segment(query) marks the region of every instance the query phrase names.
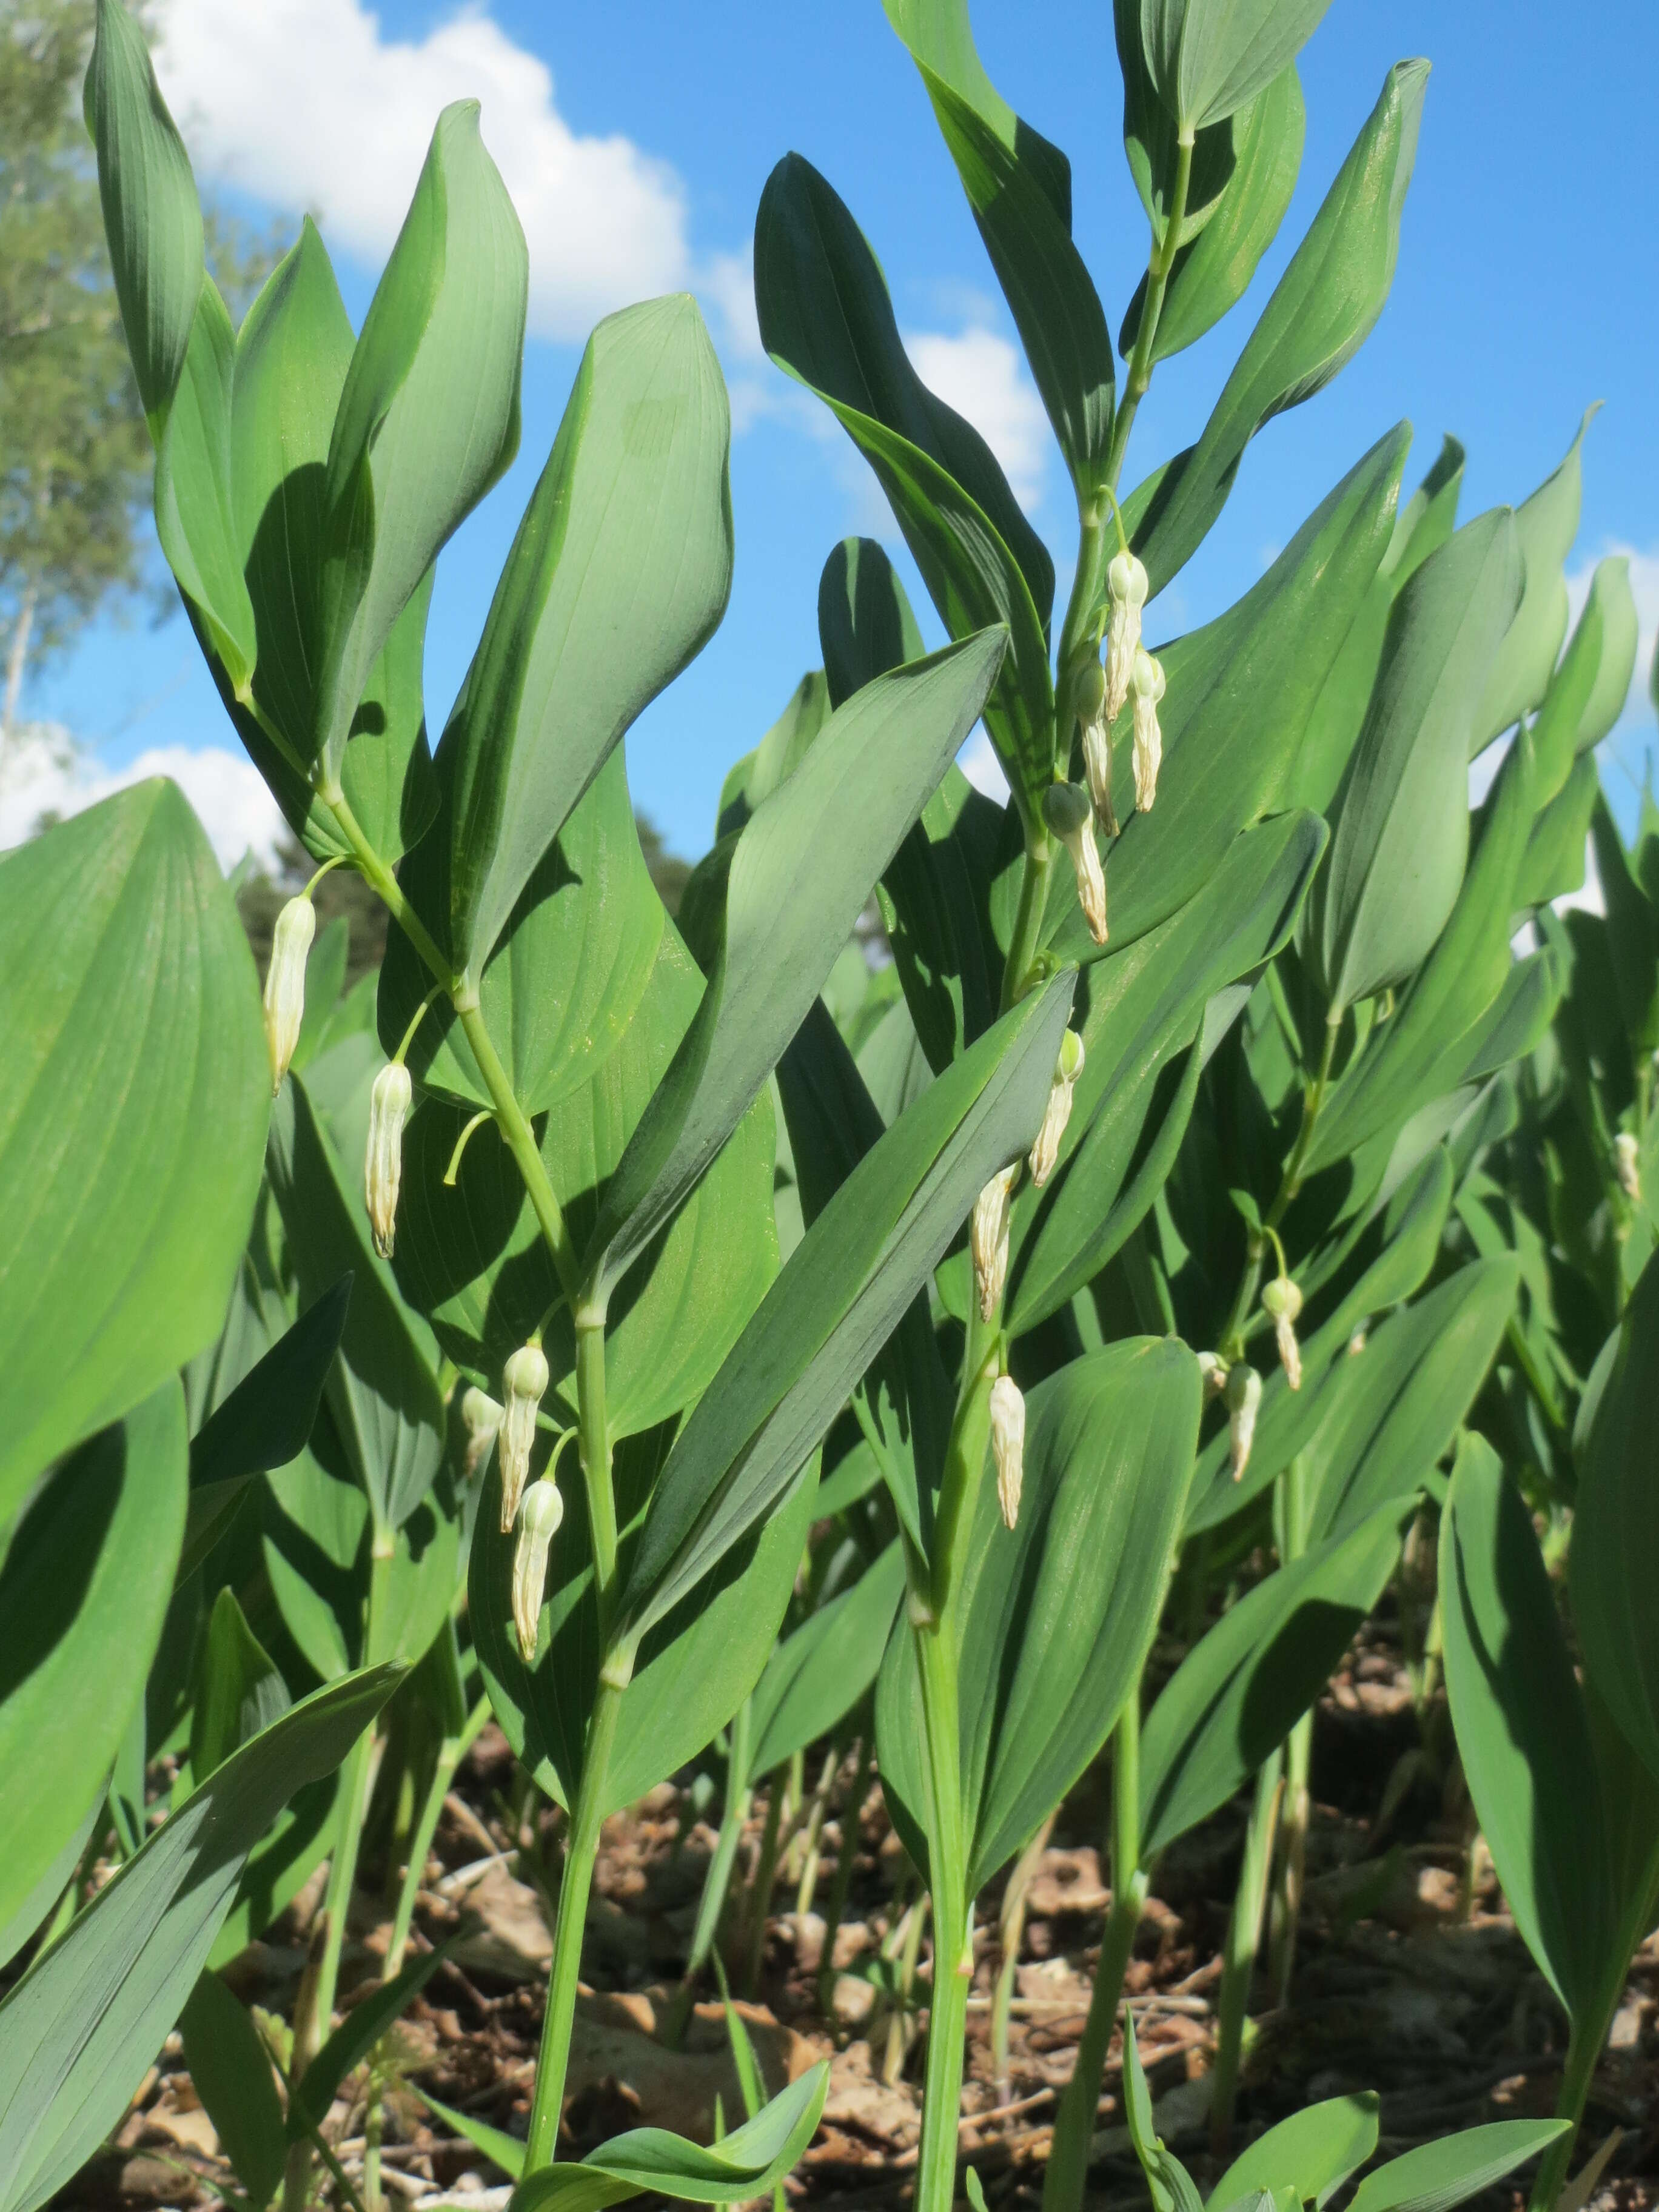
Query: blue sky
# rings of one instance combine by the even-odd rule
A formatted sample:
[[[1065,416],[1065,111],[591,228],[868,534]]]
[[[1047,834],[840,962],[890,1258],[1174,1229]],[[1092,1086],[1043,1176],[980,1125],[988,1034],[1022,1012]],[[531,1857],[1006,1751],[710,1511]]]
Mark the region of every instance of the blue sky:
[[[992,435],[1066,574],[1075,511],[1028,381],[1015,375],[1011,326],[915,72],[875,1],[622,1],[573,8],[503,0],[464,11],[392,0],[374,17],[356,0],[165,0],[162,72],[208,185],[252,209],[319,207],[353,314],[360,316],[441,100],[481,92],[484,133],[521,202],[536,273],[520,460],[441,558],[428,649],[428,714],[435,738],[479,629],[502,555],[555,431],[589,320],[622,299],[684,281],[701,296],[734,388],[737,569],[727,620],[698,662],[644,717],[629,746],[635,799],[683,853],[704,849],[724,769],[762,733],[816,653],[817,571],[837,538],[863,529],[902,549],[861,462],[755,350],[743,307],[743,261],[761,185],[781,154],[799,149],[829,175],[873,240],[922,368]],[[1360,356],[1322,396],[1270,426],[1251,448],[1222,522],[1155,611],[1152,631],[1167,636],[1228,605],[1357,456],[1401,416],[1417,426],[1413,473],[1427,467],[1446,428],[1469,447],[1463,513],[1522,496],[1555,465],[1589,400],[1607,403],[1586,442],[1579,566],[1611,547],[1632,550],[1647,629],[1659,618],[1659,135],[1652,127],[1659,15],[1648,0],[1614,0],[1569,11],[1528,0],[1337,0],[1301,59],[1309,132],[1295,202],[1249,295],[1199,347],[1160,368],[1134,434],[1125,485],[1194,436],[1249,327],[1397,58],[1421,52],[1435,64],[1391,301]],[[1146,259],[1145,227],[1123,159],[1109,0],[977,0],[975,27],[988,69],[1009,100],[1072,156],[1077,233],[1115,328]],[[234,745],[181,618],[152,629],[144,614],[99,625],[70,660],[32,684],[28,710],[61,720],[112,769],[156,747]],[[1653,720],[1633,707],[1615,746],[1638,775]]]

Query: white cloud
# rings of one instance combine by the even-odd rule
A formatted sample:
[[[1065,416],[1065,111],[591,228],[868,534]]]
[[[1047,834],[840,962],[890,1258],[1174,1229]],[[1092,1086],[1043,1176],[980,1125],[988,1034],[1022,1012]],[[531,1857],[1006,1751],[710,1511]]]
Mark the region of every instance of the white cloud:
[[[623,135],[580,136],[558,112],[552,74],[542,58],[514,41],[479,7],[464,7],[417,40],[391,40],[360,0],[162,0],[157,69],[163,90],[203,173],[280,209],[317,213],[332,246],[374,268],[385,258],[397,235],[440,109],[457,98],[479,98],[484,141],[501,171],[526,234],[531,263],[530,326],[543,337],[580,340],[600,314],[684,284],[690,266],[684,189],[673,169]]]
[[[1638,612],[1639,641],[1635,669],[1621,723],[1649,719],[1649,687],[1659,625],[1659,545],[1642,550],[1626,541],[1607,541],[1595,556],[1587,556],[1566,574],[1571,619],[1575,624],[1584,607],[1598,561],[1609,556],[1626,557],[1629,563],[1629,581]]]
[[[761,336],[754,295],[752,245],[738,252],[714,254],[702,269],[697,287],[707,306],[714,307],[716,325],[730,354],[745,362],[758,364],[768,360]]]
[[[1036,504],[1042,494],[1051,433],[1042,402],[1014,343],[988,328],[971,327],[955,336],[926,332],[907,334],[904,342],[915,368],[925,383],[979,430],[1002,465],[1017,498],[1028,507]]]
[[[78,749],[61,726],[41,724],[20,727],[0,763],[0,849],[9,848],[35,834],[44,817],[64,817],[78,812],[119,790],[157,775],[169,776],[181,787],[201,821],[222,868],[228,872],[251,850],[258,866],[274,872],[277,842],[288,834],[283,817],[255,768],[241,755],[213,746],[196,750],[175,744],[150,748],[119,770],[108,771]]]

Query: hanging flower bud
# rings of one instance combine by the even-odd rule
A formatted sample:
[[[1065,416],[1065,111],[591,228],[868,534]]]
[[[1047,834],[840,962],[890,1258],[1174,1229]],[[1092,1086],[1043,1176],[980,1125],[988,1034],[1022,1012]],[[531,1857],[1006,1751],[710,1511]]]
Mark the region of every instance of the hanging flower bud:
[[[518,1517],[518,1532],[512,1567],[512,1605],[515,1632],[520,1650],[526,1665],[534,1660],[550,1543],[563,1518],[563,1499],[554,1481],[544,1479],[528,1486]]]
[[[501,1528],[504,1534],[511,1530],[526,1481],[538,1411],[550,1379],[548,1364],[539,1345],[529,1342],[511,1354],[504,1367],[504,1405],[500,1432],[500,1450],[501,1479]]]
[[[372,1090],[365,1166],[366,1200],[376,1250],[382,1258],[392,1257],[397,1207],[400,1184],[402,1135],[411,1100],[411,1082],[406,1066],[393,1060],[378,1073]]]
[[[1303,1307],[1302,1294],[1294,1281],[1282,1274],[1267,1284],[1261,1296],[1262,1307],[1274,1323],[1279,1355],[1291,1390],[1299,1390],[1302,1381],[1302,1363],[1294,1325]]]
[[[464,1477],[470,1483],[479,1473],[501,1427],[503,1417],[503,1407],[487,1393],[475,1386],[468,1388],[462,1399],[461,1412],[466,1438]]]
[[[1346,1349],[1346,1356],[1354,1358],[1362,1354],[1367,1347],[1369,1322],[1362,1322],[1352,1332]]]
[[[1229,1370],[1215,1352],[1202,1350],[1196,1356],[1200,1373],[1204,1397],[1207,1400],[1220,1395],[1225,1388]]]
[[[971,1218],[970,1243],[975,1284],[981,1318],[990,1321],[1004,1292],[1009,1258],[1009,1211],[1012,1191],[1020,1170],[1018,1161],[990,1178],[975,1200]]]
[[[1111,789],[1111,751],[1109,726],[1105,715],[1106,683],[1104,673],[1097,661],[1090,660],[1079,678],[1077,691],[1077,711],[1080,725],[1085,775],[1094,809],[1106,835],[1115,837],[1118,833]]]
[[[1165,690],[1165,677],[1159,660],[1142,648],[1137,648],[1133,672],[1133,763],[1137,811],[1149,812],[1153,805],[1161,759],[1162,744],[1158,708]]]
[[[1075,1082],[1084,1069],[1085,1050],[1080,1036],[1068,1029],[1063,1035],[1042,1126],[1030,1156],[1030,1169],[1036,1187],[1043,1187],[1057,1163],[1059,1148],[1070,1117]]]
[[[276,918],[264,993],[264,1027],[272,1075],[272,1096],[279,1091],[295,1049],[303,1018],[306,963],[315,931],[315,911],[308,896],[302,895],[289,900]]]
[[[1638,1139],[1629,1132],[1619,1132],[1613,1139],[1613,1171],[1621,1189],[1632,1202],[1639,1202],[1642,1195]]]
[[[1262,1387],[1260,1374],[1252,1367],[1242,1362],[1229,1370],[1224,1392],[1229,1415],[1231,1461],[1234,1481],[1241,1480],[1246,1469],[1252,1448]]]
[[[1106,888],[1094,830],[1092,809],[1088,793],[1082,787],[1062,782],[1050,785],[1043,794],[1043,816],[1048,830],[1066,845],[1073,863],[1080,905],[1095,942],[1103,945],[1107,941]]]
[[[1107,641],[1105,718],[1109,726],[1116,722],[1127,696],[1136,653],[1140,645],[1142,614],[1149,587],[1148,574],[1140,561],[1131,553],[1121,552],[1109,563],[1108,574],[1110,611]]]
[[[999,1504],[1006,1526],[1011,1530],[1017,1525],[1023,1482],[1023,1464],[1025,1425],[1025,1403],[1022,1394],[1012,1377],[1003,1374],[994,1382],[990,1396],[991,1442],[996,1466]]]

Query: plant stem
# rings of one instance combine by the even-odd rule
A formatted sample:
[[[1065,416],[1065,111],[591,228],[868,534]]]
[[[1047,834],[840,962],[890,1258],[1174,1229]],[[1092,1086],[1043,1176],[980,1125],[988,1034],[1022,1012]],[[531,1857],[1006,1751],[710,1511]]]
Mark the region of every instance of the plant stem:
[[[316,2013],[324,2040],[330,2031],[348,1916],[354,1887],[362,1836],[375,1770],[376,1730],[371,1726],[357,1740],[347,1766],[339,1833],[337,1837],[325,1899],[325,1942],[317,1981]],[[373,1543],[365,1632],[365,1664],[374,1666],[386,1656],[382,1647],[386,1619],[386,1603],[396,1540],[390,1529],[376,1528]]]
[[[434,977],[453,993],[457,981],[448,963],[407,898],[392,872],[368,837],[342,789],[319,789],[319,794],[332,811],[342,834],[346,839],[360,872],[376,891]]]
[[[1123,397],[1117,410],[1107,465],[1106,485],[1115,493],[1132,426],[1140,401],[1150,385],[1152,369],[1152,354],[1168,283],[1179,249],[1179,235],[1186,210],[1194,149],[1191,138],[1178,143],[1176,167],[1164,235],[1149,257],[1147,288]]]
[[[478,1007],[457,1007],[461,1027],[492,1097],[498,1125],[518,1166],[566,1295],[574,1304],[579,1278],[577,1257],[527,1116],[520,1107]]]
[[[872,1771],[872,1743],[867,1729],[858,1745],[854,1778],[842,1802],[840,1818],[840,1844],[826,1911],[823,1948],[818,1972],[818,2000],[820,2011],[827,2015],[832,2010],[836,1975],[834,1956],[840,1928],[844,1918],[860,1840],[860,1818]]]
[[[569,1826],[565,1871],[559,1898],[547,1999],[534,2084],[524,2170],[526,2176],[551,2163],[555,2156],[569,2052],[586,1917],[603,1817],[610,1760],[623,1691],[600,1678],[588,1726],[580,1778]]]
[[[387,1952],[384,1978],[392,1979],[402,1968],[412,1922],[412,1916],[435,1830],[453,1777],[491,1711],[488,1697],[481,1697],[472,1709],[460,1734],[442,1740],[432,1778],[412,1838]]]
[[[982,1322],[976,1303],[970,1310],[962,1385],[947,1445],[933,1538],[931,1589],[927,1601],[935,1619],[944,1620],[958,1582],[959,1553],[972,1526],[988,1446],[990,1422],[990,1394],[1001,1363],[996,1322]]]
[[[1040,946],[1041,933],[1055,843],[1040,823],[1030,831],[1023,862],[1020,892],[1001,988],[1000,1010],[1006,1013],[1030,986],[1031,972]]]
[[[617,1592],[618,1540],[606,1407],[606,1381],[604,1322],[580,1320],[576,1327],[576,1376],[578,1396],[579,1453],[584,1474],[594,1564],[601,1651],[605,1649]]]
[[[775,1771],[768,1801],[768,1808],[750,1893],[740,1986],[745,1997],[754,1998],[763,1964],[771,1894],[775,1881],[780,1849],[781,1827],[786,1794],[783,1770]]]
[[[1148,1876],[1139,1865],[1139,1685],[1137,1681],[1118,1721],[1113,1741],[1112,1901],[1103,1937],[1088,2013],[1073,2071],[1060,2104],[1043,2188],[1042,2212],[1080,2212],[1108,2052],[1126,1974],[1147,1895]]]
[[[1301,1187],[1302,1173],[1327,1096],[1336,1043],[1341,1025],[1340,1017],[1336,1021],[1327,1020],[1320,1064],[1314,1081],[1304,1099],[1302,1122],[1275,1199],[1266,1220],[1267,1228],[1276,1229]]]
[[[1279,2003],[1285,2003],[1294,1966],[1310,1808],[1310,1781],[1314,1713],[1310,1708],[1294,1724],[1285,1748],[1278,1896],[1273,1946],[1273,1970]],[[1288,1565],[1301,1558],[1306,1548],[1308,1504],[1306,1455],[1295,1454],[1279,1479],[1279,1547],[1282,1564]]]
[[[1260,1944],[1282,1784],[1283,1753],[1276,1750],[1257,1772],[1255,1794],[1223,1955],[1223,1973],[1218,2002],[1218,2026],[1210,2118],[1212,2152],[1219,2159],[1229,2154],[1251,1983]]]
[[[921,1678],[929,1768],[928,1869],[933,1920],[933,1966],[921,2133],[912,2212],[952,2212],[968,1991],[972,1970],[971,1932],[960,1763],[960,1716],[954,1614],[942,1611],[938,1619],[913,1627]]]

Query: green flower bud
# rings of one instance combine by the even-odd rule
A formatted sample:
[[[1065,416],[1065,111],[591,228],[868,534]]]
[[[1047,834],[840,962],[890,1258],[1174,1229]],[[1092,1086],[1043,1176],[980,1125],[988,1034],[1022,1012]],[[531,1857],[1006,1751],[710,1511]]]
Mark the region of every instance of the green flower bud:
[[[1294,1325],[1302,1310],[1302,1294],[1294,1281],[1282,1275],[1272,1280],[1264,1288],[1261,1297],[1262,1308],[1274,1322],[1278,1352],[1291,1390],[1300,1389],[1303,1376],[1299,1349]]]
[[[1229,1370],[1215,1352],[1201,1350],[1196,1356],[1201,1376],[1204,1396],[1207,1399],[1219,1395],[1225,1388]]]
[[[306,963],[315,933],[315,911],[308,895],[289,899],[276,917],[264,994],[264,1027],[272,1075],[272,1096],[276,1096],[289,1067],[303,1021]]]
[[[504,1534],[511,1530],[526,1485],[539,1407],[550,1379],[547,1361],[538,1344],[528,1343],[514,1352],[506,1363],[503,1377],[503,1415],[499,1436],[501,1477],[501,1528]]]
[[[400,1186],[402,1134],[412,1097],[411,1080],[405,1065],[393,1060],[380,1071],[373,1085],[365,1163],[366,1201],[376,1250],[381,1257],[390,1259],[393,1254],[396,1212]]]
[[[1073,865],[1080,904],[1094,941],[1102,945],[1107,941],[1106,890],[1104,878],[1095,836],[1092,808],[1088,793],[1082,787],[1063,782],[1051,784],[1043,793],[1042,810],[1047,828],[1066,847]]]
[[[563,1499],[555,1483],[544,1478],[528,1486],[517,1517],[518,1529],[512,1568],[511,1597],[515,1637],[526,1664],[533,1663],[537,1646],[550,1547],[563,1517]]]
[[[1064,1033],[1042,1126],[1030,1156],[1030,1166],[1034,1185],[1042,1188],[1057,1164],[1059,1149],[1070,1117],[1075,1082],[1083,1069],[1085,1053],[1081,1036],[1069,1029]]]
[[[1638,1141],[1632,1133],[1620,1131],[1613,1139],[1613,1153],[1615,1176],[1621,1190],[1633,1202],[1639,1202],[1642,1195]]]
[[[1023,1462],[1025,1427],[1025,1403],[1022,1394],[1010,1376],[1004,1374],[994,1382],[990,1396],[991,1442],[996,1468],[998,1499],[1005,1525],[1012,1531],[1017,1526],[1023,1483]]]

